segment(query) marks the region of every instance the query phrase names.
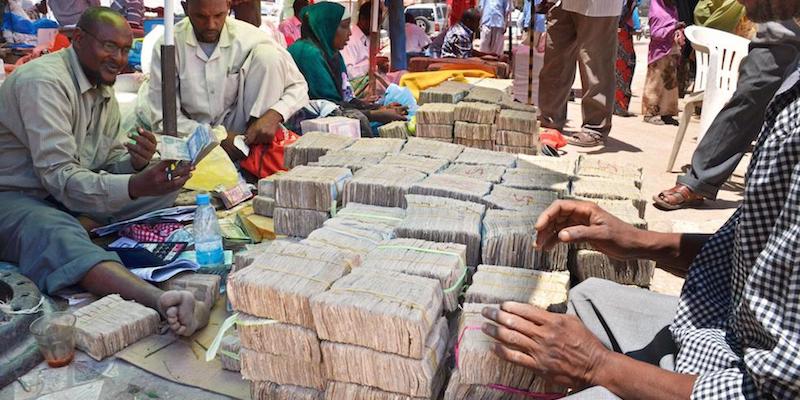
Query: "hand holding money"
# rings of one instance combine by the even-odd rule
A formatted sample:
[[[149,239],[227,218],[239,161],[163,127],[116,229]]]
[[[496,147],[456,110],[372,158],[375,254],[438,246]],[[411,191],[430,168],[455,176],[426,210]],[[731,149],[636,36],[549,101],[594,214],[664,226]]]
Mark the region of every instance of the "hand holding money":
[[[191,164],[183,162],[178,164],[177,168],[170,170],[170,166],[174,162],[165,160],[149,167],[143,171],[131,176],[128,185],[129,196],[133,199],[146,196],[161,196],[179,190],[188,180],[191,176],[192,167]],[[164,172],[169,170],[170,176]]]
[[[129,141],[125,145],[131,157],[131,164],[136,171],[140,171],[148,165],[156,151],[157,141],[156,136],[151,132],[138,127],[137,132],[129,134]]]

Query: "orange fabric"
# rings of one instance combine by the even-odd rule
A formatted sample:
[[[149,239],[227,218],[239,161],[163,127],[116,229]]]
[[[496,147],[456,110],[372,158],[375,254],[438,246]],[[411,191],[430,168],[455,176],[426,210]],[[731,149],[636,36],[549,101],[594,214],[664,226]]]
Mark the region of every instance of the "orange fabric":
[[[284,162],[284,149],[299,139],[299,135],[285,128],[281,128],[276,132],[272,145],[251,145],[249,155],[245,160],[240,163],[240,167],[251,173],[259,178],[263,178],[273,174],[279,171],[285,171]]]
[[[556,149],[559,149],[567,145],[567,141],[563,134],[559,131],[555,129],[549,128],[542,128],[539,136],[540,138],[540,143],[543,145],[548,145]]]

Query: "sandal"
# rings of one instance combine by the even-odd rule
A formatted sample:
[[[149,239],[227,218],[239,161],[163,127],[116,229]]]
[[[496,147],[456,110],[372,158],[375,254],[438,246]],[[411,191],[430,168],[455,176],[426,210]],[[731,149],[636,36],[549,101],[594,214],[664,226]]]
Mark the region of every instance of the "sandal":
[[[653,197],[655,207],[664,211],[668,211],[686,208],[692,208],[698,206],[704,202],[704,197],[693,192],[693,190],[687,186],[678,183],[675,187],[661,192]]]
[[[591,133],[584,131],[579,131],[581,132],[576,132],[567,138],[568,143],[580,147],[593,147],[605,145],[602,136]]]
[[[665,123],[660,116],[646,116],[643,118],[643,122],[661,126],[661,125],[665,125]]]

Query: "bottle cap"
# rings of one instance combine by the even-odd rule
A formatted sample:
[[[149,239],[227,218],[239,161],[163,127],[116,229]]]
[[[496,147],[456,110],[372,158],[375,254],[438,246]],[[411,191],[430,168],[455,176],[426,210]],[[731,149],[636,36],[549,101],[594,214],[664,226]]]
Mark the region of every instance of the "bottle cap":
[[[208,194],[206,193],[196,194],[196,202],[198,206],[206,205],[210,204],[210,198]]]

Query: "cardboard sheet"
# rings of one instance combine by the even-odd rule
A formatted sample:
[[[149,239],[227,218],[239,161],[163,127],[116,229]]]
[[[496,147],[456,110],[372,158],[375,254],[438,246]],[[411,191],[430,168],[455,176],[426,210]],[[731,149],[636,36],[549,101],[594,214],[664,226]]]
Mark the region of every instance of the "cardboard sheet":
[[[169,333],[162,335],[153,335],[140,341],[116,354],[117,358],[124,360],[140,368],[174,382],[199,388],[212,392],[238,399],[250,399],[250,386],[248,381],[242,379],[239,373],[223,370],[220,361],[216,359],[208,363],[204,361],[205,351],[213,340],[222,321],[228,316],[225,305],[225,298],[223,295],[212,310],[208,326],[189,338],[179,337]]]

